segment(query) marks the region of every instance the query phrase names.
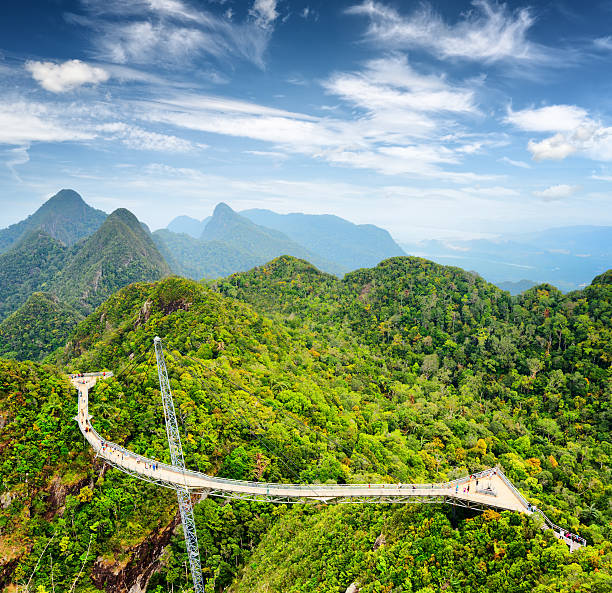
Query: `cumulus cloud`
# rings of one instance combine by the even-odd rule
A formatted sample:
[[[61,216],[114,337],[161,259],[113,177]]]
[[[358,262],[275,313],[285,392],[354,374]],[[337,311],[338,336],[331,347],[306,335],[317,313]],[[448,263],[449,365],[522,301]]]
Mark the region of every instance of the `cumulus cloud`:
[[[110,76],[108,72],[102,68],[89,65],[77,59],[73,59],[60,64],[48,61],[44,62],[36,61],[27,61],[25,67],[32,75],[32,76],[44,89],[54,93],[63,93],[77,88],[86,84],[96,84],[107,81]]]
[[[252,7],[250,10],[250,14],[255,20],[256,24],[264,29],[270,28],[279,15],[276,9],[277,5],[277,0],[254,0]]]
[[[565,135],[559,133],[538,142],[533,140],[529,141],[527,147],[536,161],[545,160],[562,160],[579,150]]]
[[[605,161],[612,161],[612,127],[608,127],[591,117],[587,111],[574,105],[553,105],[547,107],[517,111],[509,111],[506,121],[525,131],[542,132],[557,132],[552,135],[541,140],[529,139],[527,147],[535,160],[562,160],[573,154],[578,154],[594,160]]]
[[[574,130],[588,120],[588,112],[578,106],[561,104],[537,108],[533,108],[516,111],[509,110],[505,121],[514,125],[520,129],[525,131],[544,132],[566,132]]]
[[[387,47],[398,48],[422,48],[441,58],[457,58],[487,62],[536,60],[543,57],[543,49],[526,39],[526,34],[535,21],[529,9],[525,8],[510,13],[505,4],[492,3],[487,0],[473,0],[474,11],[469,11],[457,24],[449,24],[427,4],[422,6],[410,15],[402,15],[394,8],[375,0],[365,0],[360,4],[351,7],[346,11],[350,14],[367,16],[370,20],[367,36],[371,39]]]
[[[571,196],[581,189],[581,187],[576,185],[559,184],[551,186],[543,190],[535,191],[532,193],[536,196],[548,201],[563,199]]]

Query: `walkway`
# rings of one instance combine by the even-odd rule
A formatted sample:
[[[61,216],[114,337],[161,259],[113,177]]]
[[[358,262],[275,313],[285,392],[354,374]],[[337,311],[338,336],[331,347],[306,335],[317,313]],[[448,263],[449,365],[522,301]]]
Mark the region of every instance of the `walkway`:
[[[71,381],[79,391],[77,420],[81,431],[98,456],[118,469],[138,478],[171,488],[182,485],[194,493],[203,493],[224,498],[291,503],[446,503],[467,508],[509,510],[529,514],[536,512],[543,517],[546,527],[553,529],[555,536],[567,543],[571,550],[587,544],[583,538],[566,532],[554,524],[540,511],[528,503],[499,468],[494,468],[450,482],[426,484],[290,484],[251,482],[213,477],[200,472],[180,469],[136,454],[116,444],[102,438],[92,426],[88,408],[88,393],[98,380],[113,376],[111,372],[71,375]]]

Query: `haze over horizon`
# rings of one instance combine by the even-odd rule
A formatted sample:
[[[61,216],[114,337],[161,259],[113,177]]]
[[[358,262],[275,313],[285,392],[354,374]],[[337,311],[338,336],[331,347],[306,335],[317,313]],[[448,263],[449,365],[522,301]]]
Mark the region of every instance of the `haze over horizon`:
[[[429,238],[473,238],[578,224],[612,225],[612,139],[609,68],[612,47],[610,2],[584,6],[576,2],[503,4],[490,1],[407,3],[368,0],[351,2],[239,0],[61,0],[51,3],[34,0],[2,7],[0,23],[0,178],[3,228],[26,217],[62,187],[76,189],[88,203],[107,212],[125,206],[155,231],[182,213],[202,220],[221,201],[235,209],[264,208],[279,212],[332,213],[356,223],[372,223],[387,229],[400,243]]]

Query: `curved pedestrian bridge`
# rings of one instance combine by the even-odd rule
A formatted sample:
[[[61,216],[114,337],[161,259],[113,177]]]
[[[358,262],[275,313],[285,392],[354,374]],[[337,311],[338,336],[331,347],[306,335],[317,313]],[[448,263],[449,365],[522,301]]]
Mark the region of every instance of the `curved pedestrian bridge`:
[[[449,482],[425,484],[289,484],[252,482],[219,478],[199,472],[179,468],[138,455],[112,442],[103,439],[93,427],[88,410],[88,393],[98,379],[111,378],[112,372],[71,375],[71,380],[79,392],[77,421],[84,436],[99,457],[116,468],[135,477],[170,488],[185,488],[192,492],[225,498],[288,503],[445,503],[466,508],[508,510],[529,514],[538,513],[544,520],[543,527],[552,529],[556,537],[566,542],[571,550],[586,545],[586,541],[579,536],[570,533],[555,525],[538,509],[530,504],[518,491],[499,468],[493,468]]]

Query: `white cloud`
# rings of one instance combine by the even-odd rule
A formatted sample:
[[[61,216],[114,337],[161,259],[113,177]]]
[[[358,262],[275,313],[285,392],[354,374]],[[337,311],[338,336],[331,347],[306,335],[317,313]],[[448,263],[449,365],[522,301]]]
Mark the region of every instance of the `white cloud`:
[[[32,76],[44,89],[54,93],[62,93],[79,87],[86,84],[97,84],[101,82],[106,82],[110,76],[108,72],[102,68],[89,65],[79,60],[75,59],[59,64],[52,62],[27,61],[25,67],[32,75]]]
[[[476,0],[472,2],[475,10],[469,12],[456,24],[448,24],[427,4],[408,16],[401,15],[396,9],[375,0],[365,0],[361,3],[346,10],[350,14],[369,16],[370,22],[368,33],[369,38],[387,47],[398,48],[424,48],[440,58],[458,58],[488,62],[492,62],[504,60],[515,61],[537,60],[543,57],[542,49],[526,39],[527,32],[535,21],[529,9],[524,8],[511,13],[504,4],[491,3],[487,0]]]
[[[464,183],[478,179],[492,179],[494,176],[444,171],[440,164],[460,164],[463,154],[477,149],[463,143],[460,137],[436,141],[435,133],[428,142],[424,140],[424,131],[435,132],[438,125],[425,114],[411,110],[385,110],[382,103],[362,117],[350,120],[314,116],[280,110],[247,102],[209,96],[183,95],[167,101],[142,103],[138,111],[144,120],[204,132],[252,139],[272,144],[275,150],[304,155],[338,165],[373,169],[385,174],[409,174],[414,176],[445,178]],[[433,81],[425,81],[431,86]]]
[[[176,136],[147,131],[136,126],[132,126],[121,122],[112,122],[97,126],[97,130],[110,138],[119,140],[131,149],[182,153],[194,150],[194,145],[190,142]]]
[[[577,147],[571,143],[565,135],[558,133],[551,137],[545,139],[539,142],[532,140],[529,141],[527,147],[532,154],[534,160],[538,161],[543,160],[562,160],[577,151]]]
[[[534,195],[548,201],[563,199],[572,196],[582,188],[576,185],[559,184],[559,185],[550,186],[544,190],[536,191],[533,192]]]
[[[63,122],[61,117],[46,105],[21,100],[13,101],[9,99],[4,102],[0,102],[0,143],[21,146],[34,142],[56,142],[86,140],[93,138],[95,134],[85,131],[76,125],[69,125]]]
[[[232,58],[246,59],[263,68],[263,57],[274,28],[274,23],[278,15],[276,11],[276,0],[255,0],[248,17],[242,22],[235,22],[232,9],[219,16],[201,8],[196,8],[178,0],[81,0],[86,9],[94,18],[86,18],[76,15],[68,15],[71,22],[89,27],[95,32],[93,41],[101,58],[118,63],[154,64],[158,66],[174,67],[188,64],[203,56],[209,56],[222,61]]]
[[[251,16],[255,18],[255,23],[260,27],[264,29],[268,29],[272,27],[275,20],[278,18],[279,14],[276,9],[277,5],[277,0],[254,0],[252,7],[249,12]]]
[[[504,157],[500,158],[499,161],[510,165],[516,167],[520,168],[529,169],[531,168],[531,165],[523,161],[514,160],[504,156]]]
[[[557,132],[551,136],[540,140],[530,139],[526,148],[532,153],[534,160],[562,160],[573,154],[579,154],[593,160],[606,161],[612,161],[612,127],[607,127],[592,118],[586,110],[573,105],[553,105],[547,107],[517,111],[510,111],[505,121],[512,124],[525,131],[544,132]]]
[[[598,38],[593,41],[593,44],[597,50],[608,51],[612,50],[612,36],[608,36],[604,37]]]
[[[558,133],[539,142],[530,140],[527,147],[535,160],[543,160],[548,159],[561,160],[574,153],[579,154],[593,160],[602,161],[612,161],[612,127],[606,127],[594,121],[590,121],[568,133]]]
[[[286,160],[289,156],[285,153],[274,151],[246,150],[248,151],[243,151],[247,154],[275,159],[276,160]]]
[[[9,149],[6,152],[6,157],[5,164],[11,172],[13,176],[18,182],[22,181],[16,169],[17,166],[25,164],[30,161],[29,152],[30,144]]]
[[[566,105],[560,104],[537,108],[528,109],[516,111],[509,110],[505,121],[514,125],[521,130],[539,132],[566,132],[574,130],[579,126],[588,121],[588,113],[582,108],[572,105]]]
[[[324,85],[328,92],[339,96],[346,101],[370,111],[383,112],[440,112],[475,113],[474,94],[472,90],[453,87],[440,77],[434,76],[425,76],[417,73],[408,63],[404,56],[394,56],[386,58],[369,61],[363,71],[356,73],[341,73],[332,76]]]

